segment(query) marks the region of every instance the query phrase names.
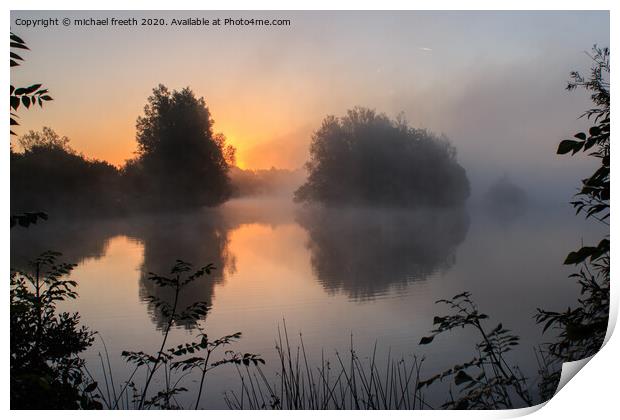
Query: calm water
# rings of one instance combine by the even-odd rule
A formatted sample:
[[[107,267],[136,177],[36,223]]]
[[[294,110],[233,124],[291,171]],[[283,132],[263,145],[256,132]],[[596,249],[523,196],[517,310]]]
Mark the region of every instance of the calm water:
[[[285,200],[235,200],[217,210],[94,221],[53,221],[27,229],[12,229],[11,266],[20,268],[37,253],[50,249],[62,251],[64,261],[79,263],[72,276],[79,282],[79,299],[66,307],[80,312],[84,323],[100,333],[106,344],[117,384],[127,378],[128,368],[120,356],[122,350],[156,351],[161,338],[162,319],[146,300],[149,295],[172,298],[147,280],[147,272],[167,273],[177,258],[199,265],[214,263],[219,269],[212,275],[192,284],[182,297],[183,304],[204,300],[211,306],[206,318],[197,322],[213,337],[241,331],[244,337],[230,349],[262,354],[267,361],[266,372],[276,368],[274,342],[284,320],[295,347],[301,331],[307,351],[318,361],[322,350],[331,358],[336,350],[347,351],[352,338],[359,355],[370,355],[376,341],[380,355],[427,355],[423,371],[429,375],[471,358],[476,337],[465,330],[439,337],[429,346],[417,346],[421,337],[429,334],[433,317],[446,311],[434,302],[469,289],[483,311],[522,337],[522,346],[513,356],[528,374],[537,370],[532,347],[546,340],[533,320],[536,308],[561,309],[574,303],[578,290],[562,261],[567,253],[580,245],[600,238],[603,228],[574,216],[567,204],[542,208],[532,207],[519,214],[491,213],[475,209],[434,211],[356,210],[300,210]],[[232,366],[224,366],[209,375],[203,400],[203,408],[225,408],[222,392],[240,389],[237,374]],[[196,324],[187,324],[176,329],[168,340],[171,345],[193,339]],[[100,373],[98,354],[103,349],[100,340],[84,355],[96,376]],[[443,402],[443,395],[428,395],[430,401]],[[183,383],[191,390],[195,379],[190,377]],[[196,396],[192,391],[184,402],[188,405]]]

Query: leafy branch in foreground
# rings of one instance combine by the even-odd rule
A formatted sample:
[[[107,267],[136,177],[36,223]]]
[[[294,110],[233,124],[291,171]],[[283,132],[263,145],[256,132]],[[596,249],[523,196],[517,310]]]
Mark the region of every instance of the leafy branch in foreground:
[[[595,246],[583,246],[579,249],[569,253],[563,264],[579,266],[579,271],[569,277],[578,279],[581,290],[577,305],[562,312],[558,312],[539,309],[536,317],[537,323],[544,324],[543,331],[551,329],[557,332],[558,340],[546,346],[546,358],[559,367],[562,362],[583,359],[596,353],[603,344],[607,329],[610,305],[610,241],[608,235]],[[564,140],[559,145],[557,154],[585,152],[591,150],[589,155],[599,160],[599,166],[591,176],[581,181],[581,188],[572,204],[578,214],[583,212],[587,218],[593,218],[605,225],[609,225],[610,211],[610,99],[610,52],[608,48],[600,48],[595,45],[591,56],[593,63],[589,77],[584,77],[578,72],[573,72],[566,88],[571,91],[581,87],[590,93],[594,107],[586,111],[582,116],[594,122],[587,134],[582,132],[575,135],[576,140]],[[557,368],[543,374],[542,385],[557,382],[562,371]],[[553,396],[547,392],[547,397]]]
[[[184,308],[178,308],[180,294],[185,286],[199,278],[210,273],[215,268],[211,263],[192,272],[192,265],[178,259],[167,277],[151,273],[148,279],[160,287],[172,288],[175,292],[172,304],[153,296],[149,297],[156,310],[160,311],[165,320],[162,340],[159,351],[154,355],[139,351],[123,351],[122,356],[129,362],[135,365],[135,369],[118,396],[106,399],[105,404],[110,408],[118,408],[122,397],[129,390],[133,391],[133,401],[136,409],[157,408],[169,409],[181,407],[176,398],[179,393],[186,392],[187,388],[181,386],[181,381],[195,370],[200,374],[199,387],[194,407],[198,408],[205,384],[206,374],[213,369],[224,364],[242,364],[246,365],[264,363],[264,360],[257,355],[249,353],[243,354],[225,350],[224,357],[213,362],[212,357],[215,351],[241,338],[241,333],[239,332],[212,340],[202,329],[197,336],[197,341],[183,344],[166,349],[169,334],[174,325],[181,325],[183,321],[198,319],[207,314],[208,306],[206,302],[196,302]],[[148,395],[149,387],[158,369],[163,371],[165,387],[154,395]],[[132,379],[139,368],[146,368],[146,379],[140,392]],[[189,356],[181,360],[181,356]],[[172,375],[178,373],[177,377]]]
[[[18,117],[16,112],[22,104],[27,109],[38,104],[42,108],[44,102],[54,100],[48,93],[48,90],[42,87],[41,83],[36,83],[25,87],[15,87],[10,84],[10,106],[11,110],[10,117],[10,126],[19,125],[17,121]],[[26,44],[21,38],[10,32],[10,46],[11,50],[10,55],[10,67],[18,67],[23,59],[15,50],[29,50]],[[12,130],[10,134],[15,135]]]
[[[436,381],[451,377],[458,388],[458,394],[456,398],[450,393],[450,400],[443,404],[442,408],[461,409],[507,409],[533,405],[533,400],[527,389],[526,379],[518,368],[509,364],[505,356],[519,343],[519,337],[513,334],[500,323],[490,330],[483,325],[484,320],[488,319],[488,315],[480,313],[469,292],[464,292],[446,300],[444,299],[435,302],[447,304],[454,313],[441,317],[436,315],[432,335],[421,338],[420,345],[430,344],[437,335],[458,328],[472,327],[479,333],[482,339],[476,346],[478,356],[467,362],[454,367],[418,383],[418,388],[427,387]]]
[[[536,318],[538,322],[544,324],[544,330],[553,329],[557,331],[559,340],[548,345],[549,355],[561,361],[577,360],[594,355],[602,345],[607,331],[610,303],[610,240],[607,236],[594,246],[583,246],[579,249],[570,253],[563,264],[579,266],[579,271],[569,277],[578,279],[581,288],[579,301],[574,309],[569,307],[565,312],[556,312],[539,309]],[[569,148],[574,153],[592,150],[589,154],[599,160],[600,165],[591,176],[583,180],[581,188],[572,204],[577,210],[577,214],[584,212],[587,218],[593,218],[608,226],[610,215],[610,104],[609,62],[610,53],[608,48],[599,48],[595,45],[591,56],[593,63],[589,77],[584,77],[578,72],[572,72],[567,90],[582,88],[591,93],[591,97],[594,107],[581,115],[594,122],[587,133],[579,133],[574,136],[580,141],[563,140],[558,147],[558,154],[565,154]]]
[[[571,72],[572,79],[568,84],[567,89],[572,91],[580,87],[592,92],[591,97],[595,107],[587,111],[581,116],[593,121],[594,125],[590,127],[587,134],[583,132],[578,133],[573,137],[578,140],[564,140],[559,144],[557,154],[565,154],[570,152],[574,155],[580,151],[584,152],[591,150],[589,155],[599,159],[600,165],[590,177],[583,179],[581,189],[576,196],[578,200],[571,202],[577,213],[585,212],[587,218],[591,217],[608,224],[610,205],[609,201],[610,197],[610,91],[609,76],[610,66],[609,62],[610,53],[608,48],[599,48],[594,46],[591,57],[594,62],[589,79],[584,78],[579,72]]]
[[[93,334],[88,328],[79,326],[80,320],[78,313],[57,313],[56,304],[61,301],[78,298],[74,289],[77,284],[74,280],[66,279],[76,265],[56,262],[61,253],[47,251],[31,262],[31,270],[27,271],[12,270],[10,280],[10,297],[11,409],[75,409],[79,408],[92,409],[101,408],[97,395],[93,393],[98,383],[88,381],[83,373],[84,361],[79,357],[79,353],[90,347],[93,341]]]

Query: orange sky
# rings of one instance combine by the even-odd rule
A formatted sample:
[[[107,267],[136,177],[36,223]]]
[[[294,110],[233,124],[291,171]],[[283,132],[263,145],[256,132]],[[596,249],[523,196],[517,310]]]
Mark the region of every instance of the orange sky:
[[[470,172],[483,168],[491,173],[514,170],[536,177],[557,163],[554,153],[557,139],[572,135],[582,122],[574,118],[590,105],[586,95],[569,94],[563,89],[570,70],[589,68],[589,58],[584,54],[594,43],[609,45],[609,14],[605,12],[130,12],[52,12],[22,11],[11,13],[11,30],[23,38],[32,50],[22,54],[26,62],[10,71],[13,85],[45,84],[54,99],[43,109],[20,110],[18,133],[47,126],[70,138],[72,147],[88,156],[120,165],[135,151],[135,124],[153,88],[162,83],[172,90],[188,86],[205,98],[215,122],[215,132],[223,132],[236,148],[239,167],[299,169],[307,159],[311,136],[326,115],[344,115],[353,106],[366,106],[393,117],[402,112],[412,126],[446,134],[457,148],[460,160]],[[290,27],[68,27],[28,28],[16,25],[16,19],[97,17],[131,17],[185,18],[189,16],[290,18]]]
[[[141,113],[151,89],[145,83],[140,92],[128,97],[123,96],[115,97],[114,93],[98,92],[91,96],[84,96],[79,86],[61,90],[52,88],[53,83],[46,82],[45,86],[49,88],[55,100],[46,104],[44,110],[36,108],[20,112],[20,124],[17,131],[20,135],[27,130],[50,126],[59,134],[69,137],[74,148],[88,156],[106,160],[116,165],[121,165],[136,151],[135,132],[135,120]],[[224,133],[229,142],[237,148],[237,165],[243,168],[268,168],[272,166],[293,169],[301,167],[306,159],[305,148],[298,147],[300,143],[308,143],[313,129],[309,124],[297,121],[279,104],[283,102],[276,94],[260,94],[260,99],[253,97],[244,98],[234,102],[227,100],[226,95],[207,96],[208,88],[202,88],[198,82],[191,86],[197,96],[204,96],[215,121],[214,131]],[[63,111],[69,108],[74,109],[70,114]],[[169,84],[170,89],[182,87]],[[71,104],[79,104],[76,108]]]

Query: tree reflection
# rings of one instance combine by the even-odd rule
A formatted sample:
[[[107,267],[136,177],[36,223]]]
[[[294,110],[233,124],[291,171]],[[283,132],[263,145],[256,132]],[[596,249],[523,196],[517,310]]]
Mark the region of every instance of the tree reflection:
[[[43,252],[50,250],[61,252],[63,261],[79,264],[91,258],[100,259],[106,254],[108,244],[113,237],[121,235],[132,238],[143,245],[143,262],[140,267],[139,290],[139,298],[145,305],[156,327],[161,329],[163,320],[148,298],[151,294],[164,301],[173,300],[170,289],[158,287],[148,280],[148,272],[167,275],[177,259],[182,259],[201,267],[212,262],[216,268],[211,275],[203,277],[187,286],[180,298],[179,307],[183,308],[195,302],[204,301],[210,308],[215,284],[223,281],[225,272],[235,272],[235,258],[228,251],[228,240],[229,232],[234,226],[224,218],[218,209],[209,209],[189,213],[169,213],[128,218],[99,220],[51,220],[26,229],[11,231],[11,265],[27,271],[28,262]],[[195,322],[185,321],[183,325],[188,328],[194,327]]]
[[[469,217],[462,208],[402,210],[393,209],[306,207],[299,211],[297,220],[308,232],[309,238],[307,246],[311,254],[311,262],[315,275],[329,293],[343,292],[355,300],[366,300],[385,293],[391,288],[400,288],[413,281],[424,280],[434,273],[449,268],[454,264],[456,247],[465,239],[469,226]]]
[[[106,255],[108,244],[112,238],[119,236],[129,237],[143,246],[143,261],[140,267],[139,288],[139,298],[146,306],[152,320],[157,328],[162,328],[163,319],[148,297],[153,296],[165,301],[173,300],[172,290],[155,286],[148,278],[149,271],[166,276],[177,259],[193,263],[196,267],[213,264],[216,268],[212,273],[193,282],[184,289],[179,304],[181,308],[199,301],[206,302],[209,308],[212,304],[215,285],[222,282],[226,276],[236,271],[235,257],[229,250],[229,234],[243,224],[258,223],[273,226],[288,222],[292,219],[292,204],[278,201],[250,200],[238,200],[214,209],[206,209],[187,212],[170,212],[119,218],[97,219],[83,219],[79,218],[63,219],[51,213],[49,221],[41,222],[26,229],[17,227],[11,231],[11,266],[28,272],[28,262],[43,252],[50,250],[61,252],[63,261],[79,264],[91,258],[100,259]],[[196,322],[186,321],[183,325],[187,328],[192,328]]]
[[[11,266],[15,268],[26,269],[29,262],[42,253],[51,250],[61,252],[63,261],[78,264],[90,258],[98,259],[105,255],[108,243],[111,238],[120,234],[124,231],[123,223],[115,220],[100,220],[96,221],[81,219],[61,220],[55,219],[52,213],[50,221],[41,221],[27,229],[17,227],[11,230],[11,241],[10,252]]]
[[[211,308],[215,285],[223,281],[225,273],[235,273],[235,257],[228,252],[229,235],[230,227],[218,210],[206,210],[197,213],[151,217],[136,226],[134,233],[144,244],[144,259],[141,267],[139,295],[141,300],[146,303],[151,317],[158,329],[162,328],[165,321],[148,297],[153,296],[172,305],[175,293],[172,289],[159,287],[148,279],[150,272],[166,276],[170,274],[170,268],[178,258],[192,263],[197,267],[212,263],[216,269],[210,274],[188,284],[179,297],[178,307],[182,309],[196,302],[204,302]],[[193,328],[197,320],[185,320],[180,323],[187,328]]]

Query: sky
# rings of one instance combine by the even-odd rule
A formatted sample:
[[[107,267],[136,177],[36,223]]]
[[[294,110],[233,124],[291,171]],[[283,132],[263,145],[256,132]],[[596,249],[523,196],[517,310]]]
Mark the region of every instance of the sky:
[[[556,185],[574,188],[576,174],[585,174],[592,165],[586,158],[567,165],[566,158],[554,155],[559,141],[587,128],[587,121],[577,119],[590,104],[586,93],[565,91],[570,70],[588,71],[591,62],[586,54],[594,44],[609,46],[609,12],[582,11],[488,12],[409,11],[373,12],[209,12],[127,12],[55,12],[15,11],[11,13],[11,30],[25,40],[30,48],[22,65],[11,70],[12,85],[44,83],[55,100],[44,108],[19,112],[19,133],[48,126],[70,138],[73,148],[89,156],[120,165],[136,151],[135,124],[152,89],[161,83],[174,90],[189,86],[197,95],[204,97],[215,121],[215,132],[222,132],[236,148],[240,168],[301,168],[307,159],[312,134],[326,115],[342,116],[353,106],[365,106],[394,117],[401,113],[412,126],[447,135],[458,150],[459,160],[475,184],[484,185],[506,173],[525,186]],[[16,24],[16,19],[52,18],[148,17],[155,18],[246,18],[291,19],[291,26],[151,27],[26,27]]]

